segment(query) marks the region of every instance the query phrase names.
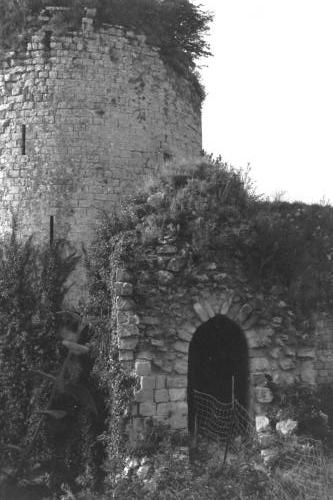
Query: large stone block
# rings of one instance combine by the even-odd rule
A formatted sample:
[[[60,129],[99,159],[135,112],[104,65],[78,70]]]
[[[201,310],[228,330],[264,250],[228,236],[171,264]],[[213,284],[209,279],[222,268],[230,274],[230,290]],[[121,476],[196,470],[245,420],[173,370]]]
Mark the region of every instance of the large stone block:
[[[155,416],[157,411],[156,406],[156,404],[152,402],[144,402],[139,405],[139,414],[144,417]]]
[[[138,338],[136,337],[130,337],[126,338],[120,338],[118,343],[120,351],[121,350],[134,350],[136,347],[138,343]]]
[[[189,349],[189,343],[187,342],[183,342],[177,341],[174,346],[175,350],[182,353],[187,354]]]
[[[166,376],[164,375],[157,375],[156,378],[156,389],[164,389],[166,386]]]
[[[270,429],[270,422],[267,416],[259,415],[255,418],[256,431],[258,432],[262,432],[266,431]]]
[[[150,389],[145,390],[141,389],[137,391],[136,391],[134,395],[135,397],[135,401],[138,402],[143,403],[141,402],[153,401],[153,391],[154,390]]]
[[[250,368],[251,372],[269,372],[270,370],[270,363],[267,358],[261,357],[254,357],[256,358],[251,358],[250,363]]]
[[[136,375],[141,376],[143,376],[150,375],[151,371],[151,362],[149,361],[145,361],[139,360],[141,361],[136,361],[135,365],[135,369]]]
[[[304,361],[302,362],[300,372],[301,380],[306,383],[310,385],[315,385],[316,381],[316,372],[313,365],[313,361],[308,360],[310,361]]]
[[[169,389],[169,395],[170,401],[182,401],[186,399],[186,389],[181,389],[177,388],[179,389]]]
[[[167,402],[162,402],[157,404],[157,415],[159,416],[163,416],[167,417],[171,415],[171,410],[172,412],[171,405],[171,404]]]
[[[168,402],[169,400],[169,391],[166,389],[156,389],[154,393],[154,398],[157,403]]]
[[[148,390],[155,389],[156,385],[156,377],[154,376],[142,376],[141,375],[140,380],[141,389],[146,390]]]
[[[170,418],[170,425],[171,429],[176,430],[186,429],[187,427],[187,416],[178,414],[174,415]]]
[[[274,334],[274,330],[270,327],[264,328],[260,328],[252,329],[244,331],[248,344],[249,348],[255,348],[267,346],[271,344],[271,338]]]
[[[187,374],[188,372],[188,362],[185,360],[177,360],[174,365],[174,368],[177,373],[181,375],[183,374]]]
[[[120,350],[119,355],[119,360],[123,362],[124,361],[130,361],[134,359],[134,355],[133,351],[124,351]]]
[[[183,341],[189,342],[191,341],[196,330],[196,327],[193,325],[189,323],[188,323],[179,328],[177,332],[179,340],[185,340]]]
[[[183,376],[172,376],[174,377],[168,376],[167,379],[167,387],[170,388],[183,388],[187,387],[187,377]]]
[[[124,325],[119,325],[117,329],[118,335],[120,337],[134,337],[139,335],[139,331],[138,327],[134,324],[128,324]]]

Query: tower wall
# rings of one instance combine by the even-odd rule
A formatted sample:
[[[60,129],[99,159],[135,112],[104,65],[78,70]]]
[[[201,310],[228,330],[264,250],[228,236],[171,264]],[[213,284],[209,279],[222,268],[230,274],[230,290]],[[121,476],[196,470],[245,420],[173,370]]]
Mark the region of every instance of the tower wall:
[[[56,35],[46,26],[31,38],[24,55],[3,62],[0,74],[0,227],[2,232],[8,228],[13,210],[18,216],[20,233],[24,235],[35,233],[39,239],[47,239],[49,235],[50,217],[54,216],[54,237],[65,237],[74,242],[87,242],[91,239],[98,214],[104,210],[109,211],[114,204],[166,159],[197,156],[201,148],[201,123],[200,100],[187,79],[178,76],[164,65],[157,50],[147,45],[144,37],[125,32],[123,28],[109,26],[94,32],[91,19],[84,18],[81,31]]]

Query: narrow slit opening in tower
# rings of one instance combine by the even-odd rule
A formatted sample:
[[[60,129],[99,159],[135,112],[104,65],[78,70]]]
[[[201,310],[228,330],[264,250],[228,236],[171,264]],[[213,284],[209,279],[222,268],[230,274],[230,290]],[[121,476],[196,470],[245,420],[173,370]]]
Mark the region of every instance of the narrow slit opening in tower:
[[[44,44],[44,48],[46,52],[49,52],[51,49],[51,39],[52,31],[48,30],[45,30],[44,35],[44,41],[43,39]]]
[[[49,234],[50,242],[50,246],[52,246],[54,241],[54,217],[52,214],[50,217]]]
[[[22,124],[21,129],[21,153],[22,155],[26,155],[26,125],[24,124]]]
[[[200,326],[195,333],[190,344],[188,364],[188,425],[190,433],[194,433],[198,411],[208,412],[205,417],[209,418],[209,414],[219,412],[219,403],[232,405],[233,399],[246,410],[248,406],[248,381],[249,377],[248,368],[248,350],[246,338],[241,328],[234,322],[225,316],[217,315]],[[198,405],[198,399],[203,398]],[[211,408],[216,404],[218,408]]]

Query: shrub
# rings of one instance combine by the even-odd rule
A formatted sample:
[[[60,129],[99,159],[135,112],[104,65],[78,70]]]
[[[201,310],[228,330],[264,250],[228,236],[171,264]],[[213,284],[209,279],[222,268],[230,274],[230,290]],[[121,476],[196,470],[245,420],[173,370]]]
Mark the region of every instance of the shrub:
[[[75,488],[85,478],[93,489],[102,478],[99,467],[103,458],[103,451],[95,437],[102,432],[105,416],[103,399],[89,376],[93,363],[89,357],[80,361],[74,354],[66,354],[66,349],[61,340],[75,340],[79,323],[75,316],[59,312],[66,290],[66,280],[77,263],[78,257],[73,253],[64,258],[64,242],[57,242],[50,248],[43,249],[35,245],[32,238],[24,242],[18,241],[14,227],[13,234],[1,242],[0,261],[0,376],[1,382],[0,405],[0,426],[2,430],[0,437],[1,456],[0,463],[1,470],[0,481],[1,494],[18,498],[30,489],[36,496],[38,488],[42,488],[45,496],[46,491],[59,492],[62,484],[66,482]],[[86,327],[81,333],[82,341],[87,342],[92,335]],[[96,404],[91,397],[91,392],[97,395]],[[100,412],[97,419],[95,404]],[[72,345],[68,343],[67,348],[72,349]]]

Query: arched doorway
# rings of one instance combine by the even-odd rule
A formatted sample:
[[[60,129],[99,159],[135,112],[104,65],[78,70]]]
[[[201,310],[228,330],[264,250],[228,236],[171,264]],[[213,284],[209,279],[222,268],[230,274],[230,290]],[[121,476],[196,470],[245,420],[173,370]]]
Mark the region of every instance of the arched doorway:
[[[188,421],[189,431],[193,433],[195,408],[194,397],[194,390],[210,395],[224,403],[229,403],[232,399],[232,381],[234,377],[234,395],[241,405],[247,408],[248,402],[248,350],[246,338],[240,327],[234,322],[225,316],[217,315],[200,326],[195,333],[190,344],[188,363]]]

